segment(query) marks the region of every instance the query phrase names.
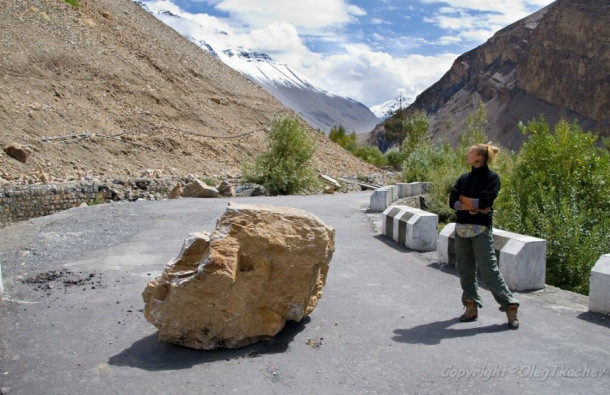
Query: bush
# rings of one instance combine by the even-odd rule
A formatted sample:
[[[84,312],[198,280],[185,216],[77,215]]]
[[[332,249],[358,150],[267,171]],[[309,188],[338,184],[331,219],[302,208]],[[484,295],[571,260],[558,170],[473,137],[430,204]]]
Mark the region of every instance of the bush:
[[[341,125],[339,126],[334,126],[329,133],[329,139],[334,142],[338,144],[342,147],[345,148],[351,144],[355,144],[357,137],[354,131],[351,135],[347,135],[345,128]]]
[[[378,148],[374,146],[364,145],[357,145],[353,144],[352,146],[348,146],[348,148],[352,153],[355,156],[367,162],[376,166],[380,167],[385,165],[385,159],[382,153]]]
[[[399,149],[395,147],[391,147],[384,155],[385,159],[385,163],[390,166],[397,170],[401,170],[403,161],[406,159],[404,153]]]
[[[316,173],[311,161],[315,152],[315,139],[310,136],[296,118],[278,118],[273,123],[269,136],[269,148],[257,157],[253,163],[244,163],[242,170],[246,181],[260,184],[264,186],[271,195],[282,194],[294,194],[315,187],[317,183]]]
[[[64,2],[65,2],[73,7],[75,7],[75,8],[79,6],[79,0],[64,0]]]
[[[575,121],[571,124],[562,121],[555,125],[555,134],[551,132],[544,118],[540,117],[521,127],[522,132],[528,137],[515,161],[513,169],[504,177],[502,190],[496,204],[496,226],[512,231],[547,239],[547,283],[587,295],[590,270],[600,255],[610,251],[610,155],[608,149],[597,146],[597,136],[583,132]]]

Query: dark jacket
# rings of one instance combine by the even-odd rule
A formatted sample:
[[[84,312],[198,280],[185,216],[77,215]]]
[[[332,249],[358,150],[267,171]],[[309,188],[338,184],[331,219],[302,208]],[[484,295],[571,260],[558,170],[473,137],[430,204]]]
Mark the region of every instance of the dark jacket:
[[[454,208],[455,202],[459,200],[460,195],[470,198],[479,199],[479,208],[483,209],[488,207],[492,207],[491,213],[485,214],[481,213],[471,214],[467,211],[461,210],[457,212],[457,218],[455,222],[465,224],[475,224],[488,226],[492,226],[493,213],[493,204],[499,192],[501,186],[499,177],[495,172],[491,171],[487,165],[478,168],[474,168],[468,173],[462,174],[451,190],[449,202],[450,207]]]

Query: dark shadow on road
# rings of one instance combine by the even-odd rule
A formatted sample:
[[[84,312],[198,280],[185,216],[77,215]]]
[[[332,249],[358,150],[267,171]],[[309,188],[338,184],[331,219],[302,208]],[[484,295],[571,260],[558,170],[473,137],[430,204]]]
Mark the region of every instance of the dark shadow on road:
[[[416,251],[410,249],[394,241],[386,236],[379,234],[372,237],[382,242],[387,246],[391,248],[402,252],[409,253],[416,253]]]
[[[578,315],[577,318],[592,323],[603,326],[610,329],[610,316],[601,313],[597,313],[589,311],[588,312],[584,312]]]
[[[460,324],[467,325],[460,322],[457,317],[449,320],[439,321],[421,325],[408,329],[398,329],[394,330],[395,336],[392,337],[393,341],[414,344],[419,344],[434,345],[439,344],[444,339],[473,336],[482,333],[488,333],[503,332],[508,330],[506,324],[498,324],[482,327],[472,327],[460,329],[449,328],[455,324]]]
[[[159,341],[156,333],[135,342],[128,348],[109,359],[109,365],[134,367],[150,371],[175,370],[188,369],[200,364],[242,358],[256,358],[266,354],[271,354],[285,352],[296,335],[304,329],[311,318],[307,317],[299,322],[288,321],[285,326],[273,339],[266,341],[261,341],[245,347],[237,349],[196,350],[169,343]]]

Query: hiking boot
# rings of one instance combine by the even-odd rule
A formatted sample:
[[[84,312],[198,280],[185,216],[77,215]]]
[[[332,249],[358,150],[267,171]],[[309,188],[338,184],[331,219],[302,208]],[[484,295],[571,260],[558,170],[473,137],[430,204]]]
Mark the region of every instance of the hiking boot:
[[[472,300],[468,299],[463,301],[464,306],[465,308],[465,312],[459,317],[460,321],[465,322],[475,321],[478,317],[478,309],[476,303]]]
[[[519,321],[517,313],[518,311],[518,305],[516,304],[512,304],[507,306],[506,311],[508,322],[508,327],[511,329],[518,329],[519,327]]]

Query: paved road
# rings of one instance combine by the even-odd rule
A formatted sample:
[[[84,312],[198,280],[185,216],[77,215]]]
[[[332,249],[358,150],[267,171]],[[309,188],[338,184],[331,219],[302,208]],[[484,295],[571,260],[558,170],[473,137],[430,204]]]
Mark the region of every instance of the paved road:
[[[187,232],[212,229],[228,202],[220,199],[184,199],[168,201],[124,203],[74,209],[0,229],[0,255],[5,283],[5,296],[0,309],[0,382],[4,394],[221,394],[242,392],[262,394],[440,393],[550,394],[567,393],[607,394],[610,389],[610,318],[587,312],[586,298],[550,287],[546,291],[520,294],[522,323],[519,331],[506,330],[504,314],[498,311],[489,292],[484,291],[484,306],[476,323],[460,323],[457,318],[461,312],[459,283],[454,270],[438,266],[435,253],[420,254],[397,246],[379,234],[380,215],[366,214],[370,192],[358,193],[302,197],[264,197],[233,200],[297,207],[311,212],[336,229],[336,248],[322,299],[309,318],[300,323],[291,323],[272,341],[234,350],[197,351],[157,341],[155,328],[143,318],[141,293],[150,279],[161,273],[166,262],[177,254]]]

